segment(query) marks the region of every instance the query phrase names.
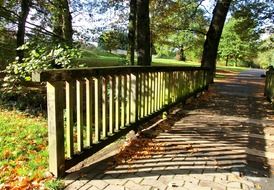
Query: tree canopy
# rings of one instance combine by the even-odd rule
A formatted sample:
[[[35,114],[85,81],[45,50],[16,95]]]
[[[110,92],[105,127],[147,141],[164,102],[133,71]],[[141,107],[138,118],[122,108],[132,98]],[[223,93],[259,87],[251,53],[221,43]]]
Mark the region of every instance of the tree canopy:
[[[134,64],[134,51],[141,53],[145,51],[150,57],[145,59],[144,64],[150,64],[151,56],[154,52],[159,56],[176,57],[180,60],[203,60],[201,65],[214,68],[217,58],[228,63],[241,63],[245,62],[249,65],[258,63],[262,53],[271,52],[273,48],[265,41],[273,31],[274,2],[270,0],[248,0],[233,1],[225,0],[211,1],[214,9],[211,15],[206,6],[210,6],[203,0],[168,0],[164,1],[152,0],[148,1],[138,0],[84,0],[79,1],[73,0],[50,0],[19,0],[0,1],[0,13],[1,55],[0,60],[2,69],[6,67],[8,63],[13,63],[17,54],[17,61],[22,62],[31,55],[31,51],[37,49],[41,44],[45,44],[48,52],[59,47],[66,49],[78,47],[78,44],[96,43],[108,50],[112,48],[121,48],[117,41],[122,40],[122,49],[129,48],[130,62]],[[223,4],[228,15],[228,19],[223,14],[221,25],[220,17],[217,13],[218,6]],[[26,48],[16,49],[26,43],[31,44]],[[208,45],[215,42],[215,47],[210,49]],[[268,51],[262,47],[269,45]],[[143,3],[149,2],[149,7]],[[261,38],[263,33],[267,38]],[[224,25],[223,33],[220,29]],[[218,22],[213,22],[216,17]],[[216,35],[210,37],[210,33]],[[213,40],[208,43],[208,39]],[[207,40],[204,39],[207,34]]]

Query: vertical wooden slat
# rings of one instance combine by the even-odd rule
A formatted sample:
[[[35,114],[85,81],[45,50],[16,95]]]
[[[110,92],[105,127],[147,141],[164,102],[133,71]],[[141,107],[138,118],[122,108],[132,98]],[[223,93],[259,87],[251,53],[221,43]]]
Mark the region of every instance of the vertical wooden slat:
[[[124,127],[125,125],[125,116],[126,100],[126,84],[125,80],[126,78],[125,76],[121,76],[121,127]]]
[[[126,91],[127,96],[126,94],[127,99],[126,110],[126,125],[129,125],[130,123],[130,113],[131,97],[131,76],[129,75],[127,75],[127,93]]]
[[[152,76],[150,72],[148,74],[148,115],[152,114],[151,113],[151,109],[152,99],[152,87],[151,82],[152,84],[152,77],[151,79]]]
[[[115,89],[116,94],[115,98],[116,96],[115,103],[115,130],[118,131],[119,131],[120,127],[120,118],[121,120],[120,113],[120,94],[121,96],[120,87],[120,76],[116,76],[116,80]]]
[[[131,123],[133,123],[137,122],[138,116],[138,100],[137,102],[138,98],[138,75],[137,73],[135,74],[131,74]]]
[[[145,80],[144,73],[141,73],[140,81],[141,85],[140,91],[141,95],[140,94],[141,98],[140,96],[141,104],[141,118],[143,118],[145,113],[145,102],[144,104],[145,100]]]
[[[162,107],[162,104],[163,100],[162,102],[163,98],[163,74],[164,73],[160,72],[159,79],[159,109],[163,108]]]
[[[102,103],[102,93],[101,78],[99,77],[94,79],[95,93],[95,143],[98,143],[100,141],[101,137],[100,135],[102,127],[102,113],[101,109]]]
[[[154,81],[153,79],[154,85],[153,84],[154,88],[154,99],[153,102],[154,100],[154,105],[153,110],[154,112],[157,111],[157,73],[158,72],[154,73]]]
[[[149,97],[148,91],[149,77],[148,73],[144,73],[145,75],[145,80],[144,78],[145,82],[145,99],[144,106],[145,110],[144,111],[144,116],[147,116],[148,114],[148,95]]]
[[[55,82],[51,83],[47,82],[47,98],[48,120],[48,135],[49,143],[48,141],[49,159],[49,171],[55,175],[57,177],[61,176],[64,174],[65,170],[65,162],[64,141],[64,128],[63,107],[59,105],[63,105],[64,98],[63,93],[63,83],[61,82]]]
[[[155,111],[159,110],[158,109],[158,97],[159,99],[158,90],[158,72],[156,72],[155,75]]]
[[[93,107],[94,101],[94,90],[93,79],[91,78],[87,79],[86,80],[86,128],[87,126],[86,134],[87,138],[86,139],[86,144],[89,148],[92,144],[92,140],[93,128],[93,119],[94,111]]]
[[[114,102],[115,86],[115,77],[113,76],[111,76],[109,84],[110,84],[109,95],[109,133],[112,134],[114,133],[115,119],[115,115]]]
[[[74,123],[73,119],[74,103],[73,105],[74,94],[73,90],[75,90],[74,86],[75,84],[75,82],[70,81],[68,82],[67,80],[66,85],[66,133],[67,157],[71,158],[74,152],[73,134],[73,129]]]
[[[169,102],[168,100],[169,104],[174,101],[174,85],[175,87],[174,82],[174,72],[170,72],[169,75],[168,83],[169,89]]]
[[[163,72],[163,85],[162,83],[163,87],[163,93],[162,91],[163,95],[163,101],[162,99],[163,103],[162,104],[164,108],[165,103],[166,105],[167,99],[167,95],[166,97],[167,92],[168,88],[167,90],[166,83],[166,79],[167,73]]]
[[[107,82],[108,84],[107,79],[107,77],[104,77],[102,83],[103,81],[102,90],[102,138],[106,138],[107,136],[107,131],[108,133],[107,126]]]
[[[83,82],[78,80],[76,82],[76,95],[77,119],[77,150],[80,152],[82,152],[83,148]]]
[[[150,114],[152,114],[153,113],[154,99],[153,100],[154,94],[154,88],[153,84],[154,78],[153,77],[153,73],[150,73]]]
[[[182,88],[183,81],[182,78],[182,73],[180,70],[179,75],[179,80],[178,78],[179,82],[179,98],[181,99],[183,97]]]
[[[175,101],[177,101],[179,96],[179,86],[178,75],[178,71],[176,71],[175,74],[175,85],[176,85],[174,90],[175,92]]]
[[[164,73],[164,90],[165,88],[164,93],[165,93],[164,96],[164,105],[168,105],[169,101],[170,89],[169,82],[168,77],[169,79],[169,73]]]

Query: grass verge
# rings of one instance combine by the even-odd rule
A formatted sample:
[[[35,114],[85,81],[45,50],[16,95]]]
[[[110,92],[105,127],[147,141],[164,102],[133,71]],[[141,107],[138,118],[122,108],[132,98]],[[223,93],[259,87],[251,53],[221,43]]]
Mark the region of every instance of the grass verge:
[[[61,185],[60,181],[54,179],[51,175],[47,174],[48,162],[47,139],[47,124],[45,119],[40,117],[33,117],[14,111],[10,111],[0,108],[0,189],[59,189]]]

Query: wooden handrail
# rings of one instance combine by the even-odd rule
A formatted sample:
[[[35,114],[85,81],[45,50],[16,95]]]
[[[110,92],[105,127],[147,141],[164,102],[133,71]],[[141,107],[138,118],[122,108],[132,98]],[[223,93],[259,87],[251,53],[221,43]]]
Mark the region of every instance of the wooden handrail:
[[[110,75],[114,75],[127,74],[139,72],[164,72],[181,71],[202,70],[207,70],[209,69],[198,67],[193,67],[171,66],[126,66],[122,67],[120,66],[117,66],[113,67],[96,67],[88,68],[66,69],[56,69],[41,71],[37,71],[32,74],[32,80],[36,82],[44,82],[65,81],[69,81],[77,79],[82,79],[86,77],[93,77]]]
[[[210,81],[210,74],[208,69],[197,67],[161,66],[129,66],[127,67],[116,67],[52,70],[42,71],[33,73],[33,81],[40,82],[47,82],[48,131],[49,137],[49,170],[56,176],[62,176],[66,170],[117,139],[130,130],[137,130],[139,125],[177,103],[207,88]]]

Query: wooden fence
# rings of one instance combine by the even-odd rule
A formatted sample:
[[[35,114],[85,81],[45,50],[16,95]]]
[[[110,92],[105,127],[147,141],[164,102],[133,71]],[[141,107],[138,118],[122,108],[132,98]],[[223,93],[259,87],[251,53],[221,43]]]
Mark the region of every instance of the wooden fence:
[[[209,72],[205,69],[193,67],[167,67],[163,66],[151,67],[145,67],[133,66],[131,67],[117,67],[59,70],[50,70],[33,73],[33,81],[40,82],[47,82],[48,125],[49,143],[49,170],[56,176],[62,176],[66,170],[104,147],[123,135],[130,130],[136,130],[137,126],[175,104],[207,88],[209,83]]]
[[[265,88],[265,94],[268,99],[272,102],[274,102],[274,70],[272,69],[268,70],[266,73]]]

